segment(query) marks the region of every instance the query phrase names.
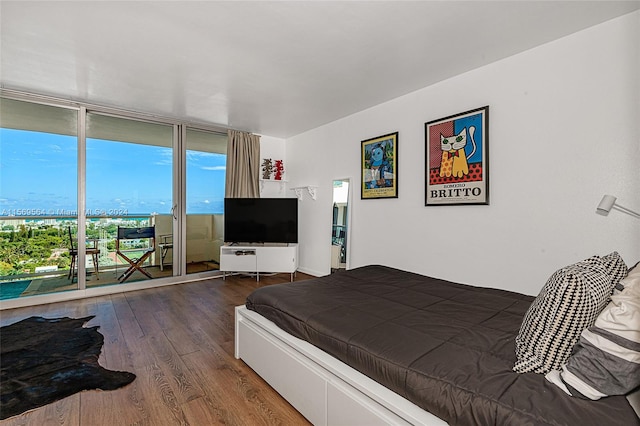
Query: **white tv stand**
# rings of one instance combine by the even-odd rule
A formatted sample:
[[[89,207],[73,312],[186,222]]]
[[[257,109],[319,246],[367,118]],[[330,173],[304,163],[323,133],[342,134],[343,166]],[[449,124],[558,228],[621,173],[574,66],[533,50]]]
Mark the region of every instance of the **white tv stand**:
[[[298,266],[298,243],[290,243],[288,244],[248,244],[230,245],[226,244],[220,247],[220,269],[223,273],[223,279],[226,279],[226,272],[238,272],[255,273],[257,281],[259,281],[260,273],[290,273],[292,283]]]

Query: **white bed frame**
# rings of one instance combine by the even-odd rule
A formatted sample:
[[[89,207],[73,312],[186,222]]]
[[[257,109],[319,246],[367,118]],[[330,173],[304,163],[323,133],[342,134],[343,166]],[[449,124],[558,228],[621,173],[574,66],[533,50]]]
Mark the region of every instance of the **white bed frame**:
[[[235,357],[242,360],[254,370],[314,425],[410,425],[446,425],[447,423],[312,345],[285,332],[270,321],[243,306],[237,306],[235,310]]]

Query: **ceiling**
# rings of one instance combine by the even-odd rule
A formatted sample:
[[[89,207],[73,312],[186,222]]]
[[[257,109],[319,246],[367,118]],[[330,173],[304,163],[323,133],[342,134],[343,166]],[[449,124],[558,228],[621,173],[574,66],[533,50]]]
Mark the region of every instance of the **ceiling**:
[[[640,1],[473,1],[254,1],[127,1],[0,1],[0,84],[5,88],[198,122],[204,122],[276,137],[287,138],[367,108],[616,17],[640,9]]]

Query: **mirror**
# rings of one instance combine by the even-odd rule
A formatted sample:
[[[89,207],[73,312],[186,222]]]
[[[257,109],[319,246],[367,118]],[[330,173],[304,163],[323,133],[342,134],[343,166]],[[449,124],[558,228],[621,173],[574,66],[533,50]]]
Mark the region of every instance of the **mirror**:
[[[348,253],[349,231],[350,214],[349,210],[350,190],[350,178],[344,178],[333,180],[333,205],[332,224],[331,271],[336,272],[340,270],[348,269]]]

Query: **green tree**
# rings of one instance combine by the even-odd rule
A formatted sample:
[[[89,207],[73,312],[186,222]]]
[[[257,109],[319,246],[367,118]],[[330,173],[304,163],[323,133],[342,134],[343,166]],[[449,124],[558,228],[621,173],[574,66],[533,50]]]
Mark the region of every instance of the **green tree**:
[[[0,275],[2,276],[11,275],[15,274],[15,269],[12,264],[7,263],[3,261],[0,261]]]

